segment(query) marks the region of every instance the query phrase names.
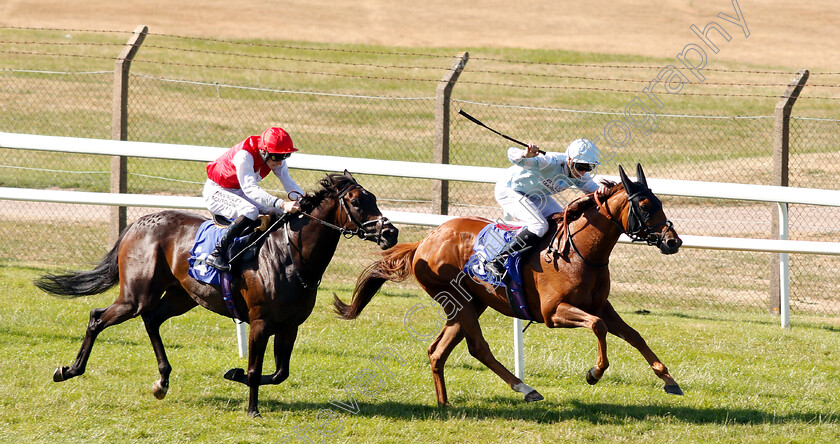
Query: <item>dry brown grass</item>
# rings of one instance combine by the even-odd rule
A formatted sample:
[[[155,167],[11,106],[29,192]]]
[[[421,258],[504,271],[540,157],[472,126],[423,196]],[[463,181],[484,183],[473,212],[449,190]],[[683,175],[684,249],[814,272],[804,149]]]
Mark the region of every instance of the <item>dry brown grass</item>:
[[[144,23],[154,33],[241,38],[255,38],[415,47],[425,46],[450,47],[468,50],[479,46],[570,50],[673,58],[686,44],[700,42],[689,28],[693,23],[702,29],[709,21],[717,21],[731,33],[732,40],[728,42],[716,35],[720,53],[709,56],[716,59],[792,68],[840,70],[840,52],[836,51],[836,42],[840,41],[840,11],[833,0],[796,1],[792,0],[739,2],[750,33],[749,38],[737,27],[717,17],[719,13],[735,16],[731,2],[722,0],[711,2],[687,2],[676,0],[652,0],[567,2],[480,0],[453,2],[438,0],[418,2],[375,0],[293,0],[280,3],[268,0],[239,1],[203,0],[189,2],[189,7],[172,0],[150,0],[142,2],[119,2],[104,0],[6,0],[0,6],[0,25],[117,30],[130,31]]]

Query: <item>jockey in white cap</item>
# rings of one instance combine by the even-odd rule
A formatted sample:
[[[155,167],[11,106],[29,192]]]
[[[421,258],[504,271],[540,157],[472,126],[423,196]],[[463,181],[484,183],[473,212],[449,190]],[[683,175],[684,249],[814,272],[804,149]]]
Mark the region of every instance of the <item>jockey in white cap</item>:
[[[504,262],[507,255],[514,252],[522,252],[535,245],[546,232],[548,227],[547,217],[558,212],[563,212],[563,207],[550,196],[574,186],[586,193],[595,192],[602,198],[608,187],[595,183],[589,174],[599,163],[599,152],[595,144],[587,139],[577,139],[570,144],[564,153],[550,152],[540,155],[538,145],[528,144],[527,151],[513,147],[509,148],[507,153],[509,161],[513,164],[497,182],[495,186],[495,199],[507,213],[522,222],[526,226],[485,266],[493,273],[501,277],[504,273]]]

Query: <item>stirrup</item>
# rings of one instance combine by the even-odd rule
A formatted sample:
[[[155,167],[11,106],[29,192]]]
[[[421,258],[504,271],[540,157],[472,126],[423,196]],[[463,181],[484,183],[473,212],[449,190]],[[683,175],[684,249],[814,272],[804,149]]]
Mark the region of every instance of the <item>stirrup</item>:
[[[205,259],[205,263],[210,266],[220,271],[225,272],[230,272],[231,268],[230,264],[222,258],[220,254],[217,255],[215,251]]]
[[[508,272],[504,265],[504,260],[500,263],[495,259],[485,264],[485,270],[489,271],[492,275],[502,280]]]

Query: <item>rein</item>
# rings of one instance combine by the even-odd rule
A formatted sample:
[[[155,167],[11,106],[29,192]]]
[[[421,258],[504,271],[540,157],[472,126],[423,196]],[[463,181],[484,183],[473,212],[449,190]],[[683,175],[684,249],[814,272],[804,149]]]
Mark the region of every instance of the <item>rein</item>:
[[[551,255],[561,254],[565,253],[568,245],[573,250],[582,261],[586,265],[593,268],[605,268],[609,265],[609,261],[602,264],[597,264],[590,261],[583,256],[574,242],[573,235],[570,231],[568,217],[569,208],[576,202],[588,196],[581,196],[568,204],[564,210],[562,224],[558,224],[557,228],[546,251],[545,259],[547,263],[551,262]],[[608,220],[617,226],[622,233],[626,233],[625,229],[619,222],[614,219],[610,213],[607,201],[601,202],[596,193],[592,193],[599,212],[602,206],[606,208],[606,216]],[[563,234],[565,238],[562,249],[554,249],[555,241],[558,237],[562,238]],[[559,239],[557,243],[559,246]]]
[[[388,219],[381,215],[376,219],[365,222],[358,221],[348,209],[345,202],[344,197],[348,192],[359,185],[354,183],[350,183],[342,190],[335,195],[339,203],[339,213],[342,208],[347,216],[348,220],[356,226],[356,229],[350,229],[332,223],[305,212],[301,211],[300,215],[308,218],[317,222],[323,226],[338,231],[344,238],[349,239],[356,236],[364,240],[371,240],[377,242],[382,241],[382,235],[386,225],[389,223]],[[300,273],[299,267],[294,266],[294,259],[292,249],[293,244],[289,233],[291,230],[287,219],[284,226],[285,238],[287,247],[292,264],[292,268],[294,275],[299,281],[303,288],[308,289],[313,287],[313,284],[308,284]],[[379,230],[374,233],[368,233],[366,228],[372,224],[379,224]],[[300,258],[303,263],[302,266],[306,266],[304,257],[299,247]],[[316,288],[320,285],[321,279],[314,283]]]
[[[344,227],[338,226],[305,212],[300,212],[301,215],[309,218],[317,222],[326,227],[339,231],[340,234],[346,238],[351,238],[357,235],[360,237],[362,237],[364,233],[360,233],[361,229],[360,227],[355,230],[351,230]]]
[[[546,251],[545,259],[547,263],[551,262],[551,256],[565,253],[567,246],[571,246],[571,248],[583,262],[586,265],[593,268],[604,268],[608,266],[609,262],[602,264],[597,264],[590,261],[584,257],[577,247],[573,240],[573,235],[570,231],[569,227],[568,214],[569,208],[576,202],[587,196],[581,196],[570,203],[565,207],[563,214],[562,224],[558,224]],[[565,236],[562,249],[558,249],[554,247],[555,243],[556,238],[558,246],[560,243],[558,237],[561,238]]]
[[[619,222],[613,219],[608,207],[606,200],[603,205],[607,209],[606,215],[610,221],[614,223],[625,234],[630,237],[632,242],[645,242],[649,245],[659,247],[664,239],[662,235],[654,230],[665,225],[669,229],[673,228],[673,223],[669,219],[654,226],[647,226],[647,220],[642,218],[640,214],[641,210],[637,201],[638,197],[645,193],[645,191],[638,191],[627,197],[629,206],[627,228],[623,227]],[[596,194],[595,200],[599,207],[602,205],[597,196]],[[651,192],[648,188],[647,193]]]
[[[626,234],[626,230],[624,226],[619,222],[614,219],[611,214],[608,205],[608,200],[602,203],[596,194],[594,194],[595,201],[598,208],[602,207],[606,208],[606,214],[607,219],[618,227],[621,232]]]
[[[381,242],[383,229],[390,222],[383,215],[376,219],[365,222],[358,221],[347,208],[344,197],[352,188],[359,186],[356,184],[350,184],[341,191],[336,196],[339,202],[339,208],[344,210],[349,220],[357,227],[353,230],[340,226],[331,223],[305,212],[301,212],[302,215],[321,224],[322,225],[337,231],[343,236],[348,239],[357,236],[364,240],[373,240],[377,242]],[[372,224],[379,224],[379,230],[375,233],[368,233],[366,228]]]
[[[579,197],[566,206],[563,213],[562,223],[558,223],[549,243],[548,247],[546,251],[545,259],[547,263],[551,262],[551,255],[564,254],[570,238],[568,226],[568,219],[567,219],[569,207],[584,197]],[[560,245],[559,239],[565,235],[567,240],[563,242],[563,248],[559,249],[554,247],[556,239],[557,245]]]
[[[232,262],[237,259],[237,258],[259,242],[266,236],[271,232],[275,230],[277,225],[287,219],[286,213],[278,218],[273,224],[264,230],[260,236],[259,236],[252,242],[247,246],[241,250],[235,255],[228,260]]]

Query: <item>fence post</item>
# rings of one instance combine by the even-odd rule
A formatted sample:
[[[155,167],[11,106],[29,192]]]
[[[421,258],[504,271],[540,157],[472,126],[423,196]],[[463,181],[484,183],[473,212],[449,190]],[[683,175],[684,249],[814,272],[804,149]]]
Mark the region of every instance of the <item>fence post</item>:
[[[775,106],[774,121],[773,166],[773,175],[771,185],[782,186],[789,186],[789,150],[790,118],[793,106],[802,90],[809,76],[809,72],[806,68],[798,72],[796,76],[788,85],[781,99]],[[771,273],[769,291],[769,311],[774,314],[779,314],[787,310],[786,306],[788,294],[788,262],[787,253],[781,253],[772,257],[771,264]],[[780,226],[780,214],[787,214],[787,203],[779,203],[779,208],[773,208],[771,232],[771,237],[776,239],[787,238],[788,229],[787,225],[787,218],[781,221],[786,226]]]
[[[127,140],[127,125],[128,83],[130,64],[148,32],[148,26],[141,25],[136,28],[115,62],[112,111],[112,140]],[[113,156],[111,160],[111,170],[110,193],[127,193],[127,158],[123,156]],[[109,239],[110,245],[115,244],[125,226],[127,217],[126,206],[111,207]]]
[[[434,163],[449,164],[449,138],[450,104],[451,92],[469,58],[469,53],[461,52],[456,57],[450,70],[446,73],[436,89],[435,136]],[[445,180],[435,182],[433,194],[433,211],[438,214],[448,214],[449,202],[449,182]]]

